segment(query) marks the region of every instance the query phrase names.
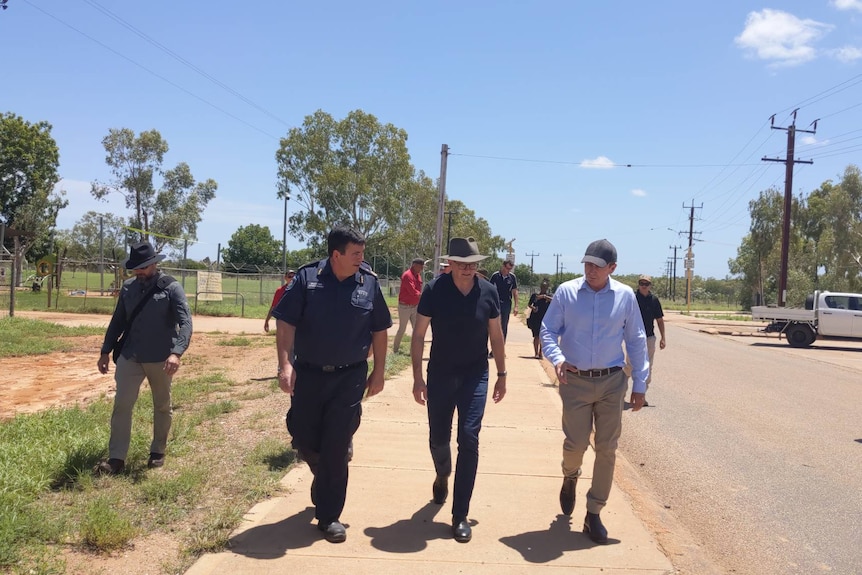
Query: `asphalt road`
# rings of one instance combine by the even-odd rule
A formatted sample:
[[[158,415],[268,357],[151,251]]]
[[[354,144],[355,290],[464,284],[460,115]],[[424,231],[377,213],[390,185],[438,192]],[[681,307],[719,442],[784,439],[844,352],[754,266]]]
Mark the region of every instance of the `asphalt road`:
[[[655,371],[643,417],[626,417],[620,447],[626,459],[635,467],[666,509],[690,532],[708,556],[726,572],[738,574],[862,574],[862,420],[858,411],[862,402],[862,345],[856,343],[817,342],[813,348],[795,349],[774,339],[709,335],[669,321],[667,350],[657,351]]]

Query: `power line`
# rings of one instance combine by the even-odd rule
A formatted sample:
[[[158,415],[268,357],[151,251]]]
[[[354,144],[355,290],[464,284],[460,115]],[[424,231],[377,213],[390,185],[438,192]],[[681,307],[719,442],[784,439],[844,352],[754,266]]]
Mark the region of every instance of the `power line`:
[[[225,110],[202,97],[192,92],[145,66],[141,64],[104,43],[96,39],[38,6],[27,0],[22,0],[27,4],[59,23],[74,31],[123,59],[129,62],[150,74],[225,115],[275,140],[279,140],[279,138]]]
[[[555,160],[540,158],[524,158],[458,153],[450,153],[450,156],[456,156],[504,161],[553,164],[566,165],[572,165],[588,169],[619,168],[695,168],[718,167],[724,166],[724,164],[638,164],[630,163],[620,164],[616,163],[597,165],[584,165],[584,161],[575,161]],[[759,163],[742,164],[743,165],[759,166]]]
[[[273,119],[289,127],[290,124],[273,113],[259,105],[231,87],[219,80],[159,42],[108,9],[93,0],[81,0],[110,18],[171,57],[210,81],[211,82]]]

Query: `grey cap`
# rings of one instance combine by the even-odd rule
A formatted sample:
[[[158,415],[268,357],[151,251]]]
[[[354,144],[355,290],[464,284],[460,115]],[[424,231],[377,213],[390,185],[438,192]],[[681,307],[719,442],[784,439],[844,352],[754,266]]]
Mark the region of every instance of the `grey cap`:
[[[616,263],[617,259],[617,252],[615,247],[606,238],[592,242],[587,248],[581,263],[592,263],[597,266],[603,268],[612,263]]]

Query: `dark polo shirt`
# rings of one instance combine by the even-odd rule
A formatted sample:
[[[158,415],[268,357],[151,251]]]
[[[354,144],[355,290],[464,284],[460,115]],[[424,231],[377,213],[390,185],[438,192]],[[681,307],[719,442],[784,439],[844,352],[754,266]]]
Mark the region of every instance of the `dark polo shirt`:
[[[417,313],[431,318],[432,340],[428,372],[437,374],[456,373],[467,375],[482,374],[488,367],[488,321],[500,315],[499,295],[496,288],[489,282],[476,276],[472,290],[465,296],[457,288],[451,275],[443,274],[428,283],[420,298]]]

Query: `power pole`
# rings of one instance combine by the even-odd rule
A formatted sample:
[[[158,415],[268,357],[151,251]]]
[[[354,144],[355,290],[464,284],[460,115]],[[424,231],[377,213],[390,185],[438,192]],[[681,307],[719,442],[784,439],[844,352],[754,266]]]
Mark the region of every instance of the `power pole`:
[[[677,262],[679,258],[677,255],[677,250],[682,248],[682,246],[669,246],[669,249],[673,249],[674,253],[672,267],[672,286],[670,296],[673,302],[675,301],[676,295],[676,288],[677,266]]]
[[[532,283],[534,272],[534,268],[533,266],[534,262],[533,258],[541,255],[538,253],[529,253],[524,255],[531,258],[530,272],[531,272],[531,281]]]
[[[686,276],[686,294],[687,312],[690,312],[691,294],[691,286],[693,278],[694,260],[694,255],[692,249],[694,238],[694,232],[693,228],[694,218],[694,211],[696,207],[692,202],[692,206],[687,206],[683,205],[683,208],[690,207],[690,215],[689,238],[688,249],[685,260]],[[698,209],[702,209],[702,205],[698,207]]]
[[[555,270],[556,283],[558,287],[559,285],[560,276],[559,267],[559,258],[563,255],[561,254],[552,254],[556,257]]]
[[[774,125],[775,114],[771,118],[771,129],[787,130],[787,151],[785,159],[763,157],[762,161],[784,162],[786,167],[784,206],[782,234],[780,271],[779,282],[778,306],[783,308],[786,304],[786,289],[788,270],[789,239],[791,220],[792,191],[793,168],[795,163],[813,164],[813,160],[802,161],[794,158],[795,148],[795,136],[797,132],[815,134],[818,120],[812,122],[813,130],[802,130],[795,127],[798,108],[792,112],[793,121],[789,127],[779,127]]]
[[[441,248],[442,238],[443,216],[445,211],[446,197],[446,174],[449,149],[447,144],[442,144],[441,151],[441,165],[438,189],[439,196],[438,201],[434,257],[435,272],[438,271],[436,268],[442,254]]]

